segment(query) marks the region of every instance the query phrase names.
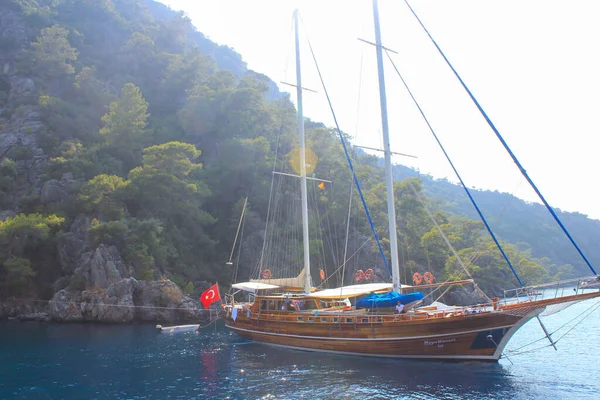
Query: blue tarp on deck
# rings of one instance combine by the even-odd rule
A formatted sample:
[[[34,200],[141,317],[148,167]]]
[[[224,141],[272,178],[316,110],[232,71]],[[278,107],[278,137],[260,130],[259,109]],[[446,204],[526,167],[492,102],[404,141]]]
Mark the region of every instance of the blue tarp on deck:
[[[394,292],[387,292],[389,293],[378,294],[372,293],[356,302],[356,308],[370,308],[368,309],[380,308],[395,307],[399,300],[402,304],[407,304],[424,299],[423,293],[417,292],[406,294],[401,294]]]

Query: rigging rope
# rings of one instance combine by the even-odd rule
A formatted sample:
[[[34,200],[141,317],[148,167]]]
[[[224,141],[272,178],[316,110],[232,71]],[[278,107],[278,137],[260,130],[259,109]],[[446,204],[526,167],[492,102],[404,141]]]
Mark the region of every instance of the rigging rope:
[[[156,306],[145,306],[127,305],[117,304],[95,303],[88,303],[87,304],[91,306],[108,307],[119,307],[123,308],[144,309],[178,310],[184,311],[191,311],[214,312],[218,314],[219,310],[214,309],[186,308],[178,307]],[[16,298],[11,298],[6,300],[8,301],[23,302],[57,304],[82,303],[87,303],[84,301],[68,300],[40,300],[36,299]]]
[[[404,85],[423,118],[428,127],[452,168],[480,217],[506,262],[509,266],[520,285],[524,288],[524,285],[506,254],[474,199],[470,191],[464,182],[450,158],[426,116],[407,84],[386,49],[386,53],[394,68]]]
[[[344,249],[343,264],[344,268],[343,268],[341,273],[340,292],[340,297],[342,293],[341,291],[344,284],[345,270],[345,265],[347,261],[347,253],[349,237],[349,231],[351,215],[352,204],[353,190],[353,184],[354,183],[350,182],[350,186],[349,203],[347,220],[346,233],[345,244]]]
[[[597,301],[587,308],[582,312],[578,314],[573,318],[559,327],[549,334],[549,337],[561,330],[580,317],[586,313],[589,313],[582,318],[566,332],[553,342],[555,344],[569,333],[576,327],[591,315],[596,309],[600,308],[600,301]],[[529,353],[535,351],[548,347],[553,346],[550,344],[537,348],[520,352],[519,350],[523,349],[536,343],[543,340],[547,340],[546,336],[540,338],[519,347],[513,350],[508,350],[507,353],[512,356],[517,355]]]
[[[597,302],[571,320],[570,321],[554,331],[554,332],[550,333],[553,334],[557,332],[573,321],[577,318],[582,315],[586,312],[591,309],[591,310],[588,315],[584,317],[572,327],[564,334],[556,340],[555,341],[556,344],[560,339],[564,338],[570,331],[571,331],[582,322],[589,316],[598,308],[600,307],[600,301],[597,301]]]
[[[322,86],[335,123],[336,129],[343,147],[348,163],[350,169],[364,208],[372,231],[388,273],[391,277],[392,274],[386,258],[372,219],[367,205],[351,159],[348,150],[347,146],[338,122],[325,84],[314,52],[310,41],[307,37],[309,48],[317,70],[319,77]]]
[[[235,265],[232,269],[231,284],[237,282],[237,275],[239,271],[239,263],[241,255],[242,250],[243,236],[245,224],[244,212],[243,210],[240,221],[241,229],[241,233],[240,231],[240,227],[237,228],[240,233],[240,244],[236,259]],[[234,248],[235,250],[235,241],[230,258],[229,262],[230,264],[232,259],[233,253]],[[244,204],[244,211],[246,207],[247,198]],[[231,286],[230,293],[234,290]],[[236,241],[237,239],[237,232],[236,234]]]
[[[426,33],[438,51],[459,81],[473,102],[510,156],[520,171],[529,183],[568,238],[590,269],[594,275],[598,274],[568,231],[556,213],[546,200],[527,173],[493,123],[452,65],[434,39],[410,5],[407,0],[405,0],[405,3]]]
[[[320,268],[326,271],[326,263],[325,246],[326,244],[323,238],[328,239],[329,243],[329,249],[335,266],[336,264],[337,266],[336,257],[333,250],[333,245],[331,235],[331,228],[325,230],[322,224],[322,222],[318,202],[317,192],[315,188],[314,182],[311,186],[312,190],[314,204],[314,208],[317,219],[318,229],[316,231],[318,239],[317,243],[317,247],[322,258]],[[323,231],[325,231],[330,235],[323,235]]]
[[[347,263],[351,260],[352,260],[355,255],[358,254],[365,245],[371,242],[372,239],[368,238],[350,257],[346,261],[335,270],[333,274],[332,274],[323,281],[323,283],[327,282],[331,277],[341,269],[344,268]]]
[[[415,187],[409,179],[405,179],[412,191],[415,196],[442,237],[449,249],[456,258],[458,260],[459,264],[468,277],[472,279],[472,277],[466,266],[447,237],[425,203],[424,199],[419,194]],[[405,177],[405,176],[401,170],[401,174]],[[485,296],[490,301],[489,297]]]
[[[233,257],[233,255],[237,241],[241,226],[244,218],[244,214],[246,209],[248,197],[246,197],[244,201],[239,223],[238,224],[234,241],[230,255],[229,262],[231,262]]]
[[[280,121],[281,119],[280,129],[277,138],[274,157],[273,163],[268,205],[267,209],[267,213],[265,225],[265,236],[268,231],[270,212],[271,214],[271,208],[276,166],[277,164],[280,141],[284,125],[284,108],[282,104],[281,110]],[[263,268],[263,263],[266,245],[267,243],[267,238],[265,237],[261,251],[261,254],[257,270],[257,276]],[[283,99],[281,102],[283,103]]]

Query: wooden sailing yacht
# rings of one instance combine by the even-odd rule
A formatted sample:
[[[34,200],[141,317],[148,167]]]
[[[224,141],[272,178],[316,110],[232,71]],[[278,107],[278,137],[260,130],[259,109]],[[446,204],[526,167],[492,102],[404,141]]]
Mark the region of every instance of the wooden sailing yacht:
[[[377,2],[373,1],[383,135],[392,274],[392,283],[373,283],[322,290],[314,290],[311,283],[309,248],[306,172],[305,164],[304,121],[302,113],[302,87],[300,70],[297,10],[295,14],[295,26],[298,126],[300,154],[300,182],[302,197],[303,245],[304,269],[297,277],[286,279],[270,279],[270,273],[261,275],[263,279],[234,284],[232,288],[252,294],[250,302],[236,302],[232,295],[223,307],[227,327],[240,335],[259,342],[295,349],[366,356],[431,359],[462,359],[496,361],[500,358],[507,343],[515,332],[525,323],[537,317],[551,305],[568,304],[600,296],[600,292],[583,292],[576,281],[559,283],[556,291],[544,291],[541,296],[521,296],[533,293],[531,288],[519,288],[512,298],[496,299],[486,304],[478,304],[468,307],[451,307],[438,304],[420,306],[419,301],[423,296],[415,292],[427,286],[400,285],[390,146],[389,141],[381,40]],[[397,299],[406,306],[404,312],[398,313],[392,311]],[[350,299],[369,296],[358,303],[364,306],[352,306]],[[444,284],[457,285],[473,282],[469,280]],[[564,286],[569,286],[568,295],[564,296]],[[540,321],[548,339],[553,341]]]

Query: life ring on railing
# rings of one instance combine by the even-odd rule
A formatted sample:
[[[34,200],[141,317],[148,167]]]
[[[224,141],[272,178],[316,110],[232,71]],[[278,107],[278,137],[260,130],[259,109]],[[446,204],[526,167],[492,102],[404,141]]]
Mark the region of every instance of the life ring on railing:
[[[357,270],[355,274],[355,281],[357,282],[361,282],[365,277],[365,273],[361,270]]]
[[[271,271],[268,269],[265,270],[261,272],[263,273],[261,274],[263,279],[270,279],[271,277]]]
[[[434,277],[432,273],[430,272],[426,272],[423,276],[423,278],[427,284],[432,284],[434,281]]]
[[[372,280],[374,276],[374,270],[370,268],[366,270],[365,273],[364,279],[367,280]]]
[[[416,285],[420,285],[423,281],[423,277],[420,273],[416,272],[413,275],[413,281],[415,284]]]
[[[326,274],[325,276],[325,272],[322,268],[320,271],[320,276],[321,280],[325,280]]]

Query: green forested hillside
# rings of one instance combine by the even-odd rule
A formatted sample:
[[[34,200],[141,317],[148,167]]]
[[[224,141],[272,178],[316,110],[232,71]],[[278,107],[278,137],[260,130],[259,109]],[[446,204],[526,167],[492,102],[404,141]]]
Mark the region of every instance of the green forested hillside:
[[[471,190],[472,194],[497,235],[508,242],[518,244],[518,248],[531,250],[533,256],[543,259],[542,264],[547,267],[553,264],[562,266],[561,275],[569,274],[571,265],[578,276],[590,274],[589,268],[544,206],[537,203],[528,203],[509,194],[496,191]],[[477,219],[477,213],[462,188],[445,180],[437,180],[428,175],[420,175],[415,171],[408,168],[398,166],[395,171],[398,178],[405,176],[419,176],[423,184],[425,194],[432,199],[438,199],[441,208],[451,213]],[[593,266],[600,264],[600,250],[596,244],[600,235],[600,221],[592,219],[580,213],[563,212],[555,208],[559,217],[583,251]]]
[[[295,107],[266,76],[248,70],[238,53],[209,41],[193,27],[186,16],[147,0],[8,0],[0,4],[0,261],[1,296],[27,296],[49,298],[60,288],[91,289],[78,272],[84,255],[102,245],[115,246],[134,277],[145,282],[167,277],[191,294],[205,282],[230,283],[232,270],[223,263],[228,259],[244,197],[248,197],[249,209],[246,231],[256,254],[240,259],[241,275],[248,275],[256,260],[268,205],[273,166],[285,171],[297,145]],[[438,195],[428,180],[409,179],[396,184],[400,243],[406,281],[413,272],[433,271],[438,279],[458,277],[457,264],[414,194]],[[321,124],[307,121],[307,142],[319,159],[314,175],[334,181],[337,190],[327,189],[315,200],[319,218],[328,221],[326,246],[343,249],[348,208],[347,188],[352,180],[336,133]],[[479,222],[455,214],[464,214],[459,208],[437,208],[438,200],[427,200],[434,206],[436,218],[483,289],[494,293],[516,283]],[[382,170],[373,156],[355,155],[356,168],[381,237],[387,237]],[[507,245],[507,251],[528,284],[575,274],[561,258],[535,259],[522,246]],[[354,207],[353,236],[370,234],[363,210]],[[519,233],[501,232],[506,242],[529,242],[538,258],[535,238],[520,238]],[[339,253],[323,251],[329,274],[340,264]],[[321,227],[321,221],[313,216],[310,224]]]

